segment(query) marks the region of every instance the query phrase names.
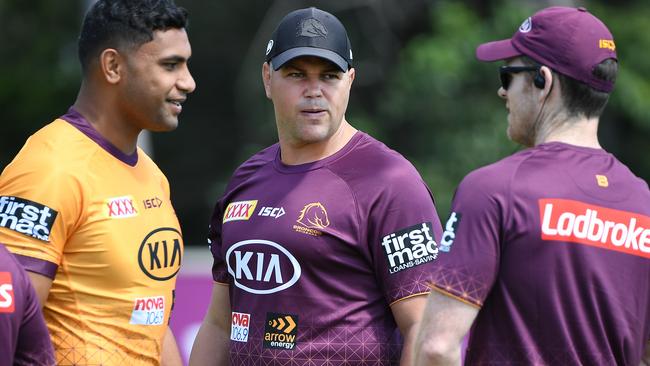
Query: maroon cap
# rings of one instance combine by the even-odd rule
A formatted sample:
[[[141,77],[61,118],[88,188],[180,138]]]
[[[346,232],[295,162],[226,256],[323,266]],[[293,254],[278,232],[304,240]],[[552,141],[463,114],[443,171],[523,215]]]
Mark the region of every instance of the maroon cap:
[[[591,74],[595,67],[603,61],[610,58],[617,59],[613,37],[603,22],[588,12],[585,8],[557,7],[549,7],[538,12],[524,21],[512,38],[483,44],[476,48],[476,57],[482,61],[496,61],[524,55],[542,65],[546,65],[555,71],[584,83],[599,91],[610,92],[613,88],[613,82],[602,80]]]

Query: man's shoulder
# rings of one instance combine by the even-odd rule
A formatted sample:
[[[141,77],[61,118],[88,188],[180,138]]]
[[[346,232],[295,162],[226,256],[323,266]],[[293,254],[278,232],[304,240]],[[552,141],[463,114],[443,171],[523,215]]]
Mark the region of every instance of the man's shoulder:
[[[473,190],[477,187],[480,187],[480,191],[489,192],[497,192],[510,189],[516,175],[524,164],[535,155],[535,150],[527,149],[508,156],[488,165],[483,166],[472,171],[464,177],[459,185],[459,189],[468,188]]]
[[[85,142],[77,132],[75,128],[61,119],[57,119],[40,129],[30,136],[13,160],[3,171],[4,178],[16,175],[21,176],[25,174],[52,177],[58,175],[69,176],[79,172],[84,172],[89,160],[94,153],[92,145]]]
[[[347,154],[330,165],[330,169],[345,178],[352,180],[363,179],[367,178],[375,180],[384,180],[392,181],[397,179],[412,178],[420,178],[419,174],[411,162],[400,153],[390,148],[380,141],[363,132],[357,132],[361,135],[353,149]]]
[[[258,152],[249,158],[237,167],[232,175],[231,182],[245,179],[255,173],[262,167],[274,161],[278,152],[278,144],[276,143]]]
[[[73,163],[83,159],[94,146],[84,139],[81,133],[75,128],[67,122],[61,119],[57,119],[52,122],[44,126],[31,135],[26,141],[23,147],[17,155],[17,158],[23,159],[34,160],[33,163],[40,161],[50,162],[59,159],[67,163]]]

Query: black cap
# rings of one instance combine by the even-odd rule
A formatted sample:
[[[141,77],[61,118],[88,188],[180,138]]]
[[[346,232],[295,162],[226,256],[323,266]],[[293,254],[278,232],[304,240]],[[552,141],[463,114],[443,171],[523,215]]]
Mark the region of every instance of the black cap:
[[[310,8],[295,10],[284,17],[274,32],[271,39],[268,43],[266,53],[266,61],[271,63],[274,69],[277,70],[288,61],[301,56],[314,56],[326,59],[334,63],[343,71],[347,71],[352,65],[352,54],[351,45],[344,26],[336,17],[329,13],[310,6]]]

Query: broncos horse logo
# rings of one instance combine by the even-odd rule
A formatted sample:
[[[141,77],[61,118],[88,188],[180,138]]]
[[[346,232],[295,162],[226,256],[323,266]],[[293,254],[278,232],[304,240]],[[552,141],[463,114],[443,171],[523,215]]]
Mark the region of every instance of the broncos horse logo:
[[[330,223],[327,212],[324,206],[319,202],[315,202],[307,205],[301,210],[299,218],[298,217],[297,222],[305,227],[315,229],[323,229],[329,226]]]
[[[319,21],[313,18],[309,18],[301,22],[299,28],[298,35],[308,37],[327,37],[328,32],[324,25]]]

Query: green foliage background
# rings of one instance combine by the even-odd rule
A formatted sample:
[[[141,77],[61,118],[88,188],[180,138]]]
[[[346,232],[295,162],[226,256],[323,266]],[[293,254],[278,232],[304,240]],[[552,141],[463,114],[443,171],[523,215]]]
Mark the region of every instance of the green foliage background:
[[[314,5],[334,13],[347,25],[354,48],[357,73],[347,117],[352,124],[378,138],[410,159],[419,170],[435,195],[440,216],[444,221],[456,184],[471,170],[509,155],[520,148],[506,139],[506,113],[503,101],[495,95],[498,87],[497,64],[478,63],[474,56],[475,46],[486,41],[510,37],[522,21],[535,11],[549,4],[545,1],[436,1],[430,0],[334,1],[229,1],[175,0],[190,11],[190,37],[194,53],[190,66],[199,87],[185,105],[179,129],[173,133],[153,135],[155,160],[170,179],[174,202],[188,245],[202,245],[212,207],[235,167],[257,150],[276,141],[272,106],[264,96],[260,79],[260,68],[267,39],[279,19],[289,10]],[[76,96],[80,75],[76,54],[76,37],[86,4],[82,1],[48,1],[0,0],[0,107],[3,113],[3,124],[0,136],[0,168],[8,164],[30,134],[67,110]],[[595,1],[575,1],[586,7],[604,21],[614,33],[620,62],[620,73],[610,104],[601,120],[601,144],[630,167],[633,172],[647,181],[650,177],[650,107],[650,58],[646,56],[650,48],[650,3],[644,0],[608,2]]]
[[[440,215],[445,218],[455,186],[468,171],[495,161],[512,153],[520,148],[506,138],[506,114],[504,103],[496,94],[499,84],[497,74],[498,63],[481,63],[476,61],[474,54],[476,45],[486,41],[509,38],[521,21],[539,9],[539,3],[515,1],[492,2],[482,14],[465,2],[439,1],[432,6],[432,30],[413,39],[402,51],[400,61],[386,88],[383,105],[378,111],[379,118],[386,124],[380,135],[412,159],[436,195]],[[639,176],[647,181],[650,176],[650,109],[647,101],[650,96],[650,62],[640,52],[650,49],[649,33],[639,30],[648,28],[647,21],[650,10],[648,2],[629,2],[615,6],[589,1],[588,9],[603,20],[614,34],[620,63],[620,71],[617,85],[605,114],[601,119],[599,136],[602,145],[629,166]]]

